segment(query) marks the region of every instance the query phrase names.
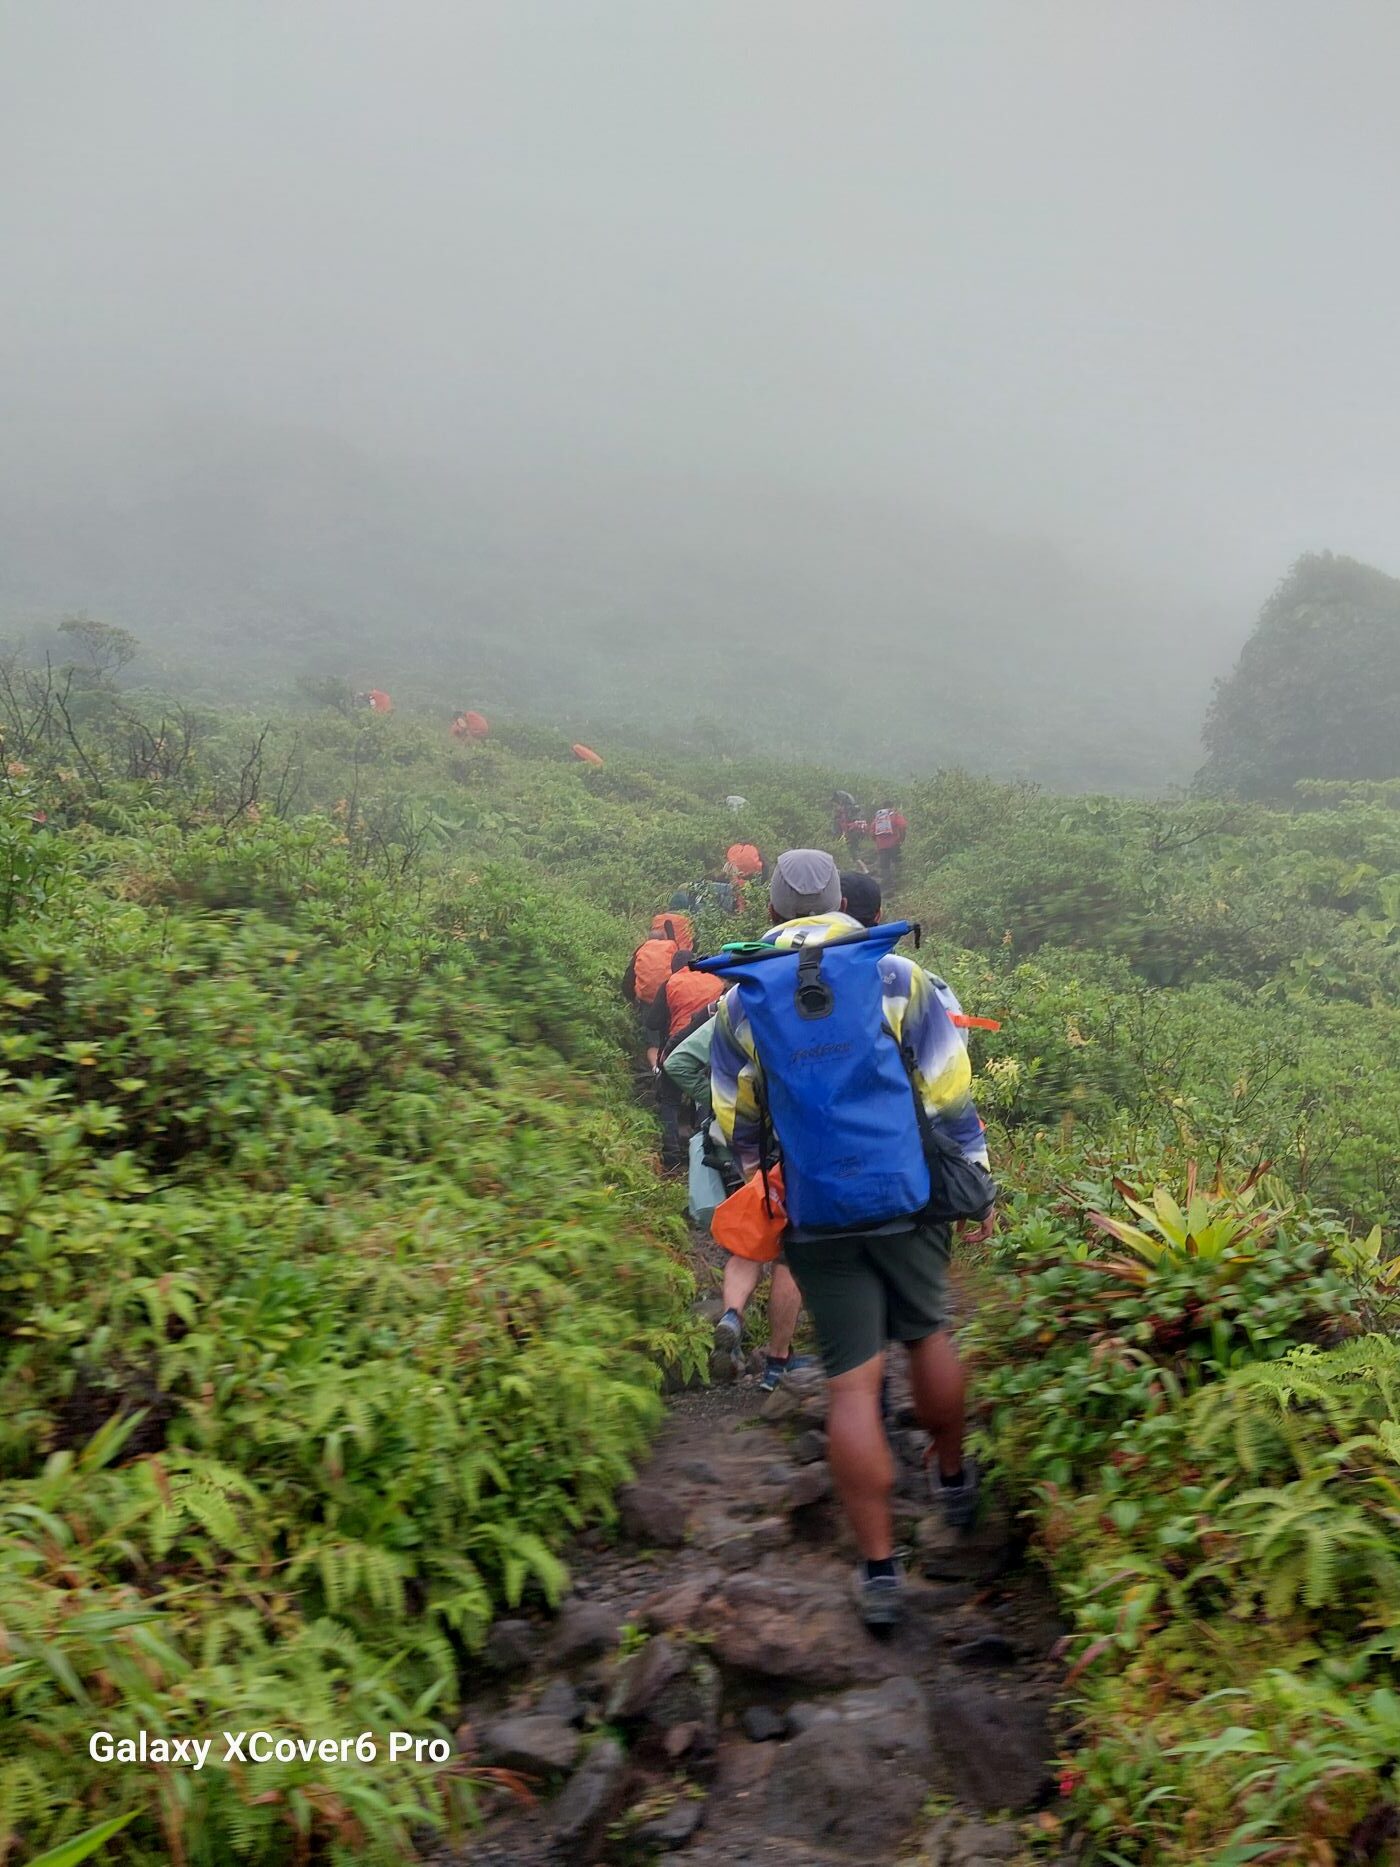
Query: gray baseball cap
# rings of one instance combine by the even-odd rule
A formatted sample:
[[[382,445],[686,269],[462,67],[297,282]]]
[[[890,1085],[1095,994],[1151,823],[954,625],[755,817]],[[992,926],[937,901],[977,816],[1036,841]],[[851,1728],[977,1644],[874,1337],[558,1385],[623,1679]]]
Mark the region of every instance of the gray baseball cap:
[[[777,860],[770,884],[770,902],[775,912],[784,920],[838,911],[841,903],[841,889],[839,873],[835,860],[828,852],[812,849],[795,849],[784,852]]]

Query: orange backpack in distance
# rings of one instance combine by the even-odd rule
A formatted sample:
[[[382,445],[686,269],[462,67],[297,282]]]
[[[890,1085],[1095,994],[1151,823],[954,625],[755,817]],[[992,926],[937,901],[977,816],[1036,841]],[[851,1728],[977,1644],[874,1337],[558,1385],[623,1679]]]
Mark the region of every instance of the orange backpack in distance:
[[[762,859],[755,845],[735,843],[726,850],[726,865],[737,880],[752,879],[762,875]]]
[[[634,955],[633,966],[635,997],[639,1005],[651,1005],[659,992],[663,990],[671,976],[672,960],[679,949],[675,941],[654,936],[643,942]]]

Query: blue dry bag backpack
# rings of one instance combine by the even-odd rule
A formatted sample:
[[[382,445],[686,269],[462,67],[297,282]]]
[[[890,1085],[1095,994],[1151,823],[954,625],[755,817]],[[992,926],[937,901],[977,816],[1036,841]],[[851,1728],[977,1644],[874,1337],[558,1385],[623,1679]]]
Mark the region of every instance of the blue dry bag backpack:
[[[781,1152],[787,1213],[793,1226],[820,1231],[859,1228],[921,1213],[930,1199],[930,1177],[911,1083],[897,1043],[885,1023],[879,964],[911,926],[901,922],[786,948],[751,946],[694,964],[736,985],[762,1068],[766,1116]]]

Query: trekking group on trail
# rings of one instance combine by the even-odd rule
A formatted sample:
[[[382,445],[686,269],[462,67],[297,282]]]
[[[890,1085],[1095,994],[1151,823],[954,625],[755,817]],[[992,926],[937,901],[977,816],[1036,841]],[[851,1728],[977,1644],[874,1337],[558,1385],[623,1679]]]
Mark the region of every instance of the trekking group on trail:
[[[902,851],[909,827],[907,818],[892,802],[886,801],[870,812],[863,811],[850,791],[838,790],[832,793],[833,831],[855,855],[867,836],[874,846],[882,888],[888,893],[898,878],[902,862]]]
[[[894,949],[912,929],[904,922],[882,925],[882,884],[863,870],[843,874],[825,850],[791,848],[771,869],[768,931],[697,960],[687,894],[678,894],[634,955],[623,986],[641,1012],[661,1110],[664,1164],[682,1165],[684,1110],[696,1114],[690,1149],[692,1215],[726,1247],[722,1313],[715,1327],[713,1369],[732,1372],[742,1349],[745,1314],[767,1264],[772,1267],[762,1391],[772,1391],[795,1366],[791,1346],[805,1305],[826,1373],[828,1456],[832,1477],[862,1556],[855,1581],[857,1605],[868,1626],[885,1630],[901,1617],[903,1584],[893,1548],[893,1462],[883,1420],[886,1347],[896,1343],[906,1351],[915,1414],[928,1435],[930,1491],[948,1526],[965,1531],[977,1515],[978,1473],[963,1447],[965,1377],[950,1331],[948,1276],[953,1227],[964,1222],[969,1242],[991,1234],[996,1195],[971,1086],[967,1020],[949,986]],[[895,875],[907,821],[883,804],[870,824],[884,875]],[[856,820],[854,798],[836,793],[848,833]],[[754,865],[743,880],[765,872],[750,844]]]

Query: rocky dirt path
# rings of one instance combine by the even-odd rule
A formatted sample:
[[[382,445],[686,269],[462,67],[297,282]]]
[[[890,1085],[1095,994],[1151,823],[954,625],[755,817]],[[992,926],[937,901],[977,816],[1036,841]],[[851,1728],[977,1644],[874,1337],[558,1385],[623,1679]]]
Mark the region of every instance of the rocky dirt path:
[[[833,1862],[948,1867],[1054,1856],[1052,1709],[1061,1673],[1050,1654],[1061,1631],[1039,1577],[1015,1563],[1001,1523],[956,1540],[930,1519],[920,1466],[924,1441],[898,1403],[891,1435],[900,1462],[899,1514],[913,1572],[908,1623],[886,1642],[864,1631],[850,1598],[854,1554],[833,1501],[824,1456],[821,1378],[799,1376],[765,1399],[751,1373],[734,1384],[676,1395],[651,1457],[622,1497],[621,1537],[588,1536],[572,1555],[573,1591],[554,1620],[505,1619],[493,1629],[459,1743],[479,1761],[527,1777],[536,1798],[527,1806],[505,1790],[488,1795],[484,1828],[446,1858],[480,1867],[642,1862],[676,1850],[689,1867],[810,1867]]]

